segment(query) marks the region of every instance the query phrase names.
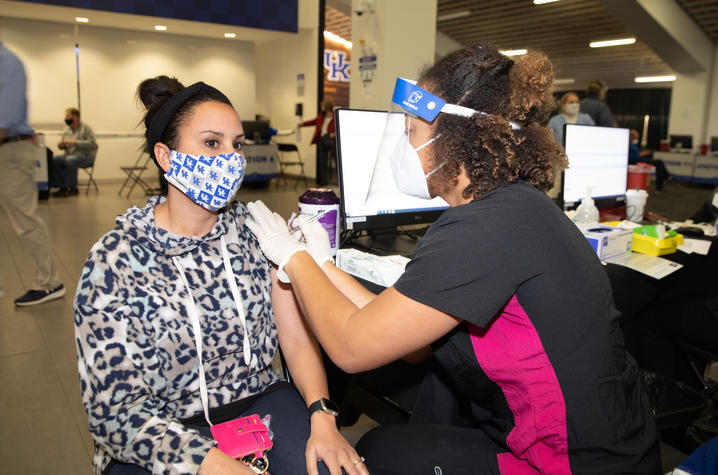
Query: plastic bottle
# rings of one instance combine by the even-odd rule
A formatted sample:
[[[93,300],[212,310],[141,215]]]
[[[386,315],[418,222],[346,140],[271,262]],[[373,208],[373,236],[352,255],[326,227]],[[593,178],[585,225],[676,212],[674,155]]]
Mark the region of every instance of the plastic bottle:
[[[599,212],[595,205],[594,201],[591,196],[593,187],[586,187],[587,195],[581,202],[574,218],[574,222],[579,223],[598,223],[599,219]]]

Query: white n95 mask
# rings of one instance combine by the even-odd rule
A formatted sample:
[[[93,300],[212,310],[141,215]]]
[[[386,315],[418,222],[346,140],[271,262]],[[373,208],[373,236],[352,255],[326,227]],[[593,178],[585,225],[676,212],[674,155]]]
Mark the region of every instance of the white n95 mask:
[[[241,154],[237,153],[221,154],[213,156],[194,155],[184,154],[171,149],[170,154],[171,165],[169,171],[164,175],[168,182],[175,186],[193,201],[207,210],[214,211],[222,208],[229,204],[241,185],[246,167],[246,158]]]
[[[565,114],[570,116],[574,116],[578,114],[580,110],[580,104],[576,103],[572,103],[570,104],[565,104],[564,106],[564,110]]]
[[[428,188],[427,179],[446,164],[443,162],[428,174],[424,174],[419,156],[417,152],[430,144],[439,138],[440,134],[431,139],[419,147],[414,149],[409,142],[407,133],[403,132],[400,137],[398,142],[390,157],[390,162],[393,175],[396,184],[400,191],[408,195],[424,199],[431,199]]]

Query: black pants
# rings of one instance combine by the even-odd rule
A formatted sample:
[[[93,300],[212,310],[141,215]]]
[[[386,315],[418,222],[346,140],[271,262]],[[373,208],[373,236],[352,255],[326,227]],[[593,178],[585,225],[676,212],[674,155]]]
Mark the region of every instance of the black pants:
[[[409,473],[438,474],[500,474],[497,454],[506,451],[488,438],[480,429],[427,424],[408,424],[380,426],[366,433],[358,443],[356,449],[359,454],[365,457],[368,470],[372,475],[403,474]]]
[[[330,153],[335,147],[335,139],[328,135],[324,135],[320,139],[317,144],[316,178],[316,182],[317,186],[323,186],[328,184],[329,180],[329,161]]]
[[[658,159],[641,158],[639,161],[641,163],[646,163],[655,166],[656,190],[659,191],[663,190],[664,184],[669,175],[663,161]]]
[[[310,428],[306,406],[296,389],[288,385],[284,385],[279,389],[269,391],[254,400],[251,405],[240,412],[231,416],[224,410],[224,417],[215,418],[213,413],[209,414],[214,424],[242,416],[257,414],[261,417],[270,413],[272,417],[271,427],[274,434],[274,447],[267,452],[269,463],[269,471],[275,475],[305,473],[306,469],[305,449],[310,432]],[[145,475],[151,473],[136,465],[119,462],[115,462],[108,472],[107,468],[104,473],[112,475]],[[185,423],[187,427],[198,430],[204,437],[213,438],[208,427],[202,416],[194,418],[190,423]],[[319,474],[328,474],[329,472],[324,463],[319,462]]]

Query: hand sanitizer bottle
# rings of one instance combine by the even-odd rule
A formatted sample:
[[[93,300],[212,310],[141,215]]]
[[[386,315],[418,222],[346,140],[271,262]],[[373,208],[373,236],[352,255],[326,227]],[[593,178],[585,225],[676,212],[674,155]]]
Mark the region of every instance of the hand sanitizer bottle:
[[[579,223],[598,223],[599,219],[599,212],[594,203],[594,201],[591,196],[593,187],[586,187],[587,195],[581,202],[574,218],[574,222]]]

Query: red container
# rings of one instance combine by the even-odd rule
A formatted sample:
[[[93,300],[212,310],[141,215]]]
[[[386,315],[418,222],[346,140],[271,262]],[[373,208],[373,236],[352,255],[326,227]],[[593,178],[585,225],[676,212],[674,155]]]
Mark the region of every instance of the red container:
[[[640,189],[648,191],[650,186],[651,176],[655,172],[655,167],[651,165],[638,163],[637,165],[629,165],[628,170],[627,185],[627,189]]]
[[[702,156],[703,155],[708,155],[710,151],[710,147],[709,144],[701,144],[700,148]]]
[[[667,140],[661,140],[660,145],[660,150],[665,152],[669,151],[670,147],[670,142]]]

